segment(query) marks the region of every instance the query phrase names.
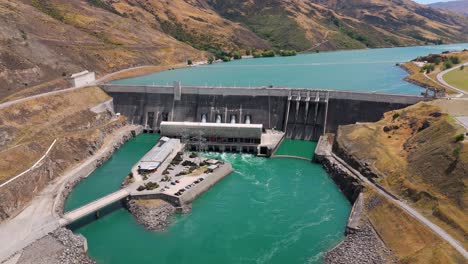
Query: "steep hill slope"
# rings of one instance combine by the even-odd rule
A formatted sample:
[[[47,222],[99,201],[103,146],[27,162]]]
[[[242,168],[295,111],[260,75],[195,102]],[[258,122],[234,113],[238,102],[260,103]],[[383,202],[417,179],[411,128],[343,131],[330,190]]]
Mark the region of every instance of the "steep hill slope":
[[[439,2],[427,5],[431,7],[442,9],[463,14],[468,15],[468,0],[456,0],[452,1],[444,2]]]
[[[359,163],[368,177],[375,177],[375,181],[389,188],[399,196],[411,203],[423,213],[458,239],[466,246],[468,242],[467,208],[468,196],[467,188],[468,164],[468,141],[462,137],[465,129],[454,120],[447,112],[464,115],[468,114],[465,101],[447,101],[443,100],[430,103],[422,103],[397,111],[386,113],[381,121],[374,123],[363,123],[340,127],[337,136],[338,146],[344,156]]]
[[[456,14],[423,6],[408,0],[394,0],[390,1],[376,0],[334,0],[330,1],[318,0],[211,0],[207,0],[222,14],[229,19],[242,22],[260,36],[267,39],[275,46],[282,48],[287,47],[301,50],[314,49],[325,49],[378,47],[446,42],[467,41],[468,37],[468,19]]]
[[[63,76],[85,69],[96,71],[99,75],[137,65],[171,65],[189,60],[205,60],[209,55],[206,51],[229,51],[249,49],[290,48],[302,51],[394,46],[468,41],[468,18],[460,15],[423,6],[408,0],[346,0],[323,1],[319,0],[178,0],[165,1],[148,0],[0,0],[0,98],[39,84],[34,90],[45,91],[66,86]]]

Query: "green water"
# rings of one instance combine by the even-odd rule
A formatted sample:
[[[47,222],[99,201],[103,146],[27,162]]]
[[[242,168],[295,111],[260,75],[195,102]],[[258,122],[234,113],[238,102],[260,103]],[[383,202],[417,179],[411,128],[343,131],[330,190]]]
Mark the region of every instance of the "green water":
[[[153,147],[159,138],[159,134],[142,134],[137,137],[132,139],[121,147],[118,151],[114,153],[110,159],[106,161],[103,165],[99,167],[87,178],[81,181],[74,189],[67,199],[65,206],[65,211],[69,211],[77,208],[94,200],[105,196],[119,189],[122,183],[123,179],[127,176],[131,169],[140,158]]]
[[[297,140],[285,139],[281,144],[275,153],[275,155],[287,155],[292,156],[303,157],[312,160],[317,143],[316,142],[308,141]]]
[[[144,230],[127,211],[121,208],[74,231],[85,235],[88,241],[90,255],[100,263],[252,263],[321,263],[324,252],[341,241],[350,207],[349,203],[319,165],[304,161],[291,159],[268,159],[238,154],[219,154],[211,153],[210,156],[218,157],[231,163],[236,170],[196,200],[191,213],[186,215],[176,215],[171,226],[164,232],[152,232]],[[141,135],[126,144],[113,157],[75,189],[65,205],[69,210],[103,194],[115,191],[133,164],[151,147],[156,137],[149,135]]]
[[[412,60],[418,56],[426,55],[432,53],[440,53],[447,50],[460,50],[468,48],[468,43],[462,44],[377,49],[344,51],[307,54],[302,54],[292,57],[281,57],[237,60],[227,63],[219,63],[211,65],[161,72],[135,78],[115,81],[114,83],[127,84],[172,84],[173,81],[180,80],[183,85],[234,86],[265,86],[269,85],[291,87],[329,89],[408,94],[420,94],[421,88],[403,80],[407,73],[395,64]]]

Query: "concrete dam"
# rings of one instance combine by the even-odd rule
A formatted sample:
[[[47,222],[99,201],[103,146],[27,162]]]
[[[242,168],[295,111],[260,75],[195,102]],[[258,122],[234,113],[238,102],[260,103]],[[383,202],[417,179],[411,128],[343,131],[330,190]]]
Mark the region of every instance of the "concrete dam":
[[[428,97],[409,95],[383,94],[365,92],[325,90],[296,88],[258,87],[220,87],[182,86],[177,82],[172,85],[157,85],[153,86],[102,84],[102,88],[113,97],[115,111],[128,117],[130,122],[143,125],[147,131],[158,131],[162,121],[185,122],[240,123],[262,124],[265,129],[272,129],[286,132],[286,138],[317,141],[322,134],[336,131],[339,125],[352,124],[358,122],[373,122],[379,120],[385,112],[406,107],[421,101],[432,100]]]

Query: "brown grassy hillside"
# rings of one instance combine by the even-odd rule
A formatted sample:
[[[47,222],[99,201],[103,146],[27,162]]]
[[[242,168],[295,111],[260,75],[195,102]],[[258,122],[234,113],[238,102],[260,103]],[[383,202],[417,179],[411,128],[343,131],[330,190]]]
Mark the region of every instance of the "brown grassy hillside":
[[[4,183],[9,179],[31,167],[46,151],[53,141],[57,139],[56,144],[49,155],[50,159],[45,160],[40,167],[5,186],[0,189],[0,221],[16,213],[21,209],[52,180],[59,176],[68,169],[92,154],[101,146],[106,135],[125,124],[126,119],[122,117],[117,117],[106,111],[99,113],[93,112],[89,109],[111,98],[97,86],[83,89],[39,98],[16,104],[6,108],[0,109],[0,183]]]
[[[149,0],[0,0],[0,98],[4,98],[16,92],[32,87],[39,92],[66,87],[63,77],[71,73],[87,69],[101,75],[128,67],[144,65],[170,65],[185,62],[189,59],[196,60],[205,60],[209,54],[203,51],[217,52],[250,49],[287,48],[305,51],[394,46],[468,41],[468,18],[448,12],[429,8],[407,0],[384,1],[380,0],[336,0],[332,1],[310,0],[175,0],[167,1]]]
[[[337,137],[337,141],[341,149],[356,159],[367,165],[370,170],[378,176],[377,181],[411,203],[427,216],[468,246],[468,218],[467,213],[468,194],[467,190],[468,170],[468,140],[460,141],[455,138],[466,130],[454,120],[446,111],[458,111],[458,114],[467,114],[468,109],[462,100],[455,102],[450,106],[446,105],[452,103],[445,100],[432,103],[422,103],[397,111],[386,113],[384,118],[380,121],[375,123],[365,123],[340,127]]]
[[[221,14],[230,19],[242,22],[260,36],[269,40],[274,46],[294,48],[301,50],[314,49],[324,49],[378,47],[382,47],[460,41],[468,41],[468,18],[448,12],[427,7],[408,0],[335,0],[331,1],[313,0],[208,0]]]
[[[45,81],[55,80],[65,75],[87,69],[95,71],[101,74],[136,65],[159,64],[170,64],[183,61],[188,58],[197,59],[204,59],[204,54],[186,44],[181,43],[150,25],[140,23],[104,9],[93,6],[86,1],[70,1],[48,0],[16,1],[0,0],[0,97],[4,97],[15,91],[26,88]]]

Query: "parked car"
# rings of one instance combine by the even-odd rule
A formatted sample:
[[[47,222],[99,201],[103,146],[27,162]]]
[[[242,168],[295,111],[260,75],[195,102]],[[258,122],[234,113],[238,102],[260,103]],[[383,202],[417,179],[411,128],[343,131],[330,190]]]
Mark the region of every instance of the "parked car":
[[[169,186],[165,186],[165,189],[170,189],[170,187]]]
[[[204,180],[205,179],[200,177],[198,180],[200,181],[200,182]]]
[[[177,183],[180,183],[180,181],[178,180],[174,181]]]
[[[171,182],[171,185],[176,185],[176,183],[175,182]]]
[[[186,191],[184,190],[186,189],[180,189],[179,192],[181,192],[181,193]]]

